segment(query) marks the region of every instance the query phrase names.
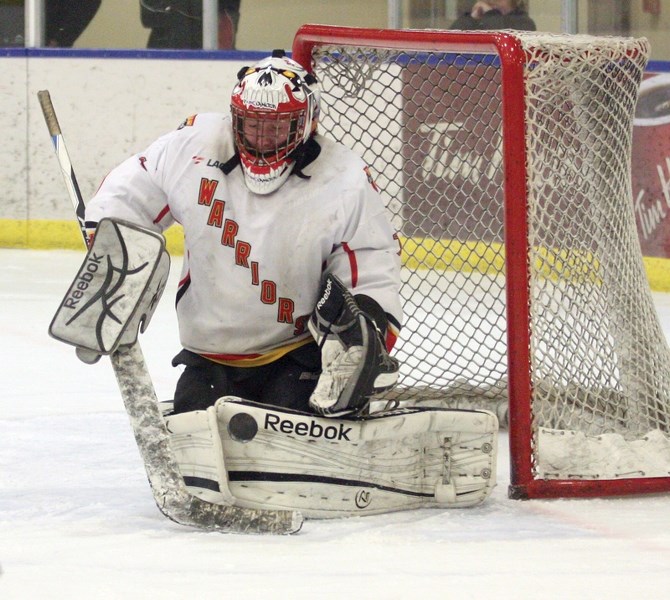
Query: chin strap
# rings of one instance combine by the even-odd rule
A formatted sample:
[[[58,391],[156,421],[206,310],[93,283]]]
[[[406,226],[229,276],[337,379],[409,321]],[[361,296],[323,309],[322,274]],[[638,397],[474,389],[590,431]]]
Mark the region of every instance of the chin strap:
[[[238,166],[241,165],[241,161],[239,153],[235,151],[235,154],[227,161],[224,163],[218,165],[223,174],[227,176]]]
[[[314,134],[307,140],[307,141],[296,148],[290,157],[295,163],[291,174],[303,179],[309,179],[309,176],[303,173],[303,169],[305,168],[317,159],[321,151],[321,147],[314,138]]]

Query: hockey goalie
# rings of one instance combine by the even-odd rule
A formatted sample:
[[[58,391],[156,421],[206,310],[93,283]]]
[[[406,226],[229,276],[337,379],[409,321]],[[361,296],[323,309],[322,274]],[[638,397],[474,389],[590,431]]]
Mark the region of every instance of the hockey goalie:
[[[149,463],[171,462],[183,486],[200,507],[226,506],[255,511],[298,511],[309,518],[363,515],[420,507],[472,506],[484,501],[495,484],[497,418],[487,411],[462,411],[433,408],[399,408],[370,411],[371,398],[397,384],[399,367],[391,352],[401,327],[399,243],[367,166],[354,152],[318,133],[319,97],[313,76],[280,51],[239,73],[229,112],[194,115],[110,172],[86,208],[86,225],[95,241],[51,325],[51,335],[76,346],[81,359],[91,362],[103,354],[125,357],[119,382],[141,446],[148,436],[162,444],[159,455],[148,447],[142,457]],[[137,346],[137,331],[146,327],[164,286],[169,264],[160,233],[175,222],[183,225],[186,251],[175,301],[182,347],[172,362],[181,371],[172,403],[162,403],[158,419],[150,403],[156,403],[141,355],[123,351]],[[169,505],[171,498],[154,490],[159,506]],[[140,395],[151,399],[137,410]],[[133,378],[147,385],[134,388]],[[140,422],[151,412],[149,425]]]

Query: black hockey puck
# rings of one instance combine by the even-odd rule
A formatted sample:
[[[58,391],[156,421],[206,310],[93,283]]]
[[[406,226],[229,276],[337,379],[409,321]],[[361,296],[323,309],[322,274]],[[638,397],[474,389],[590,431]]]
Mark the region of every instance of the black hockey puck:
[[[258,431],[258,424],[252,416],[246,413],[238,413],[231,417],[227,426],[230,437],[234,440],[242,443],[251,441],[254,438]]]

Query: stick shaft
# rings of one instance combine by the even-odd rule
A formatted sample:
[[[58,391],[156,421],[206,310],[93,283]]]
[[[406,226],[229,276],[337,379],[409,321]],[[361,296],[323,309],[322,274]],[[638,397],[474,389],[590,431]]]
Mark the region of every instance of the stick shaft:
[[[48,90],[42,90],[37,94],[46,124],[48,128],[67,190],[75,212],[81,235],[88,248],[90,240],[85,225],[85,205],[71,162],[50,95]]]

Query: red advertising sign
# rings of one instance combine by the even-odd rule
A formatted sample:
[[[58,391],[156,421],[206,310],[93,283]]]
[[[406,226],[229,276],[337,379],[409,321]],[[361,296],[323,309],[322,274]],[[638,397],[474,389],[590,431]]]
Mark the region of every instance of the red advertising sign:
[[[437,239],[502,241],[503,217],[503,184],[501,122],[501,97],[500,68],[482,61],[465,65],[447,64],[436,65],[410,64],[404,72],[405,82],[403,88],[405,124],[403,128],[403,171],[406,194],[403,235]]]
[[[669,258],[670,254],[670,74],[656,74],[648,77],[642,82],[634,123],[632,158],[632,181],[634,209],[643,255]]]

